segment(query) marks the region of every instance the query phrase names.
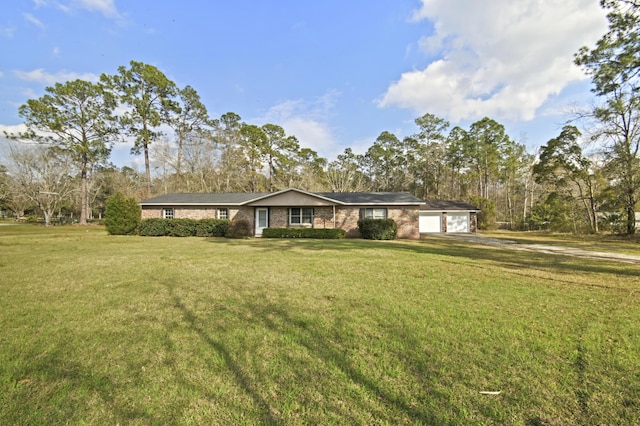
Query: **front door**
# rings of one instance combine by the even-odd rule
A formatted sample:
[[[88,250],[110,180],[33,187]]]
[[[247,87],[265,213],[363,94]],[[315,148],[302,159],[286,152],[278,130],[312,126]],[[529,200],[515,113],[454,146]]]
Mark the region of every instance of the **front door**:
[[[261,236],[263,229],[268,227],[268,208],[256,208],[255,233],[256,236]]]

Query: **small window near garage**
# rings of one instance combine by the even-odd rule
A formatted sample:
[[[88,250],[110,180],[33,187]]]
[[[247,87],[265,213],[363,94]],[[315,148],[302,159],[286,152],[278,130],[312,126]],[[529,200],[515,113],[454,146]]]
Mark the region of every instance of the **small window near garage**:
[[[217,219],[228,219],[229,217],[227,208],[218,208],[217,211]]]
[[[314,208],[290,208],[289,211],[289,223],[293,225],[309,224],[313,224]]]
[[[162,217],[165,219],[173,219],[174,217],[174,209],[172,208],[163,208],[162,211]]]
[[[386,219],[387,217],[387,209],[385,208],[365,208],[361,209],[361,217],[367,219]]]

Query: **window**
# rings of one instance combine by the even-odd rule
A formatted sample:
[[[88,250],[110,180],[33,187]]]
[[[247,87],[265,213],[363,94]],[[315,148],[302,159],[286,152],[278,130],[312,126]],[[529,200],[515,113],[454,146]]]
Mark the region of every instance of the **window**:
[[[386,219],[387,217],[387,209],[385,208],[364,208],[362,209],[361,210],[361,215],[363,218],[370,219]]]
[[[173,219],[174,217],[174,209],[172,208],[163,208],[162,211],[162,217],[165,219]]]
[[[228,219],[228,209],[226,208],[218,208],[217,211],[217,218],[220,219]]]
[[[313,208],[291,208],[289,211],[289,223],[293,225],[308,224],[313,224],[313,218],[314,212]]]

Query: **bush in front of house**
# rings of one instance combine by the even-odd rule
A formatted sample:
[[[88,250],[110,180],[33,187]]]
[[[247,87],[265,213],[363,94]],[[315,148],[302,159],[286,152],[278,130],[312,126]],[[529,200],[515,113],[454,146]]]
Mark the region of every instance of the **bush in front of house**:
[[[106,200],[105,219],[105,225],[107,232],[111,235],[133,235],[137,233],[141,218],[141,208],[135,199],[125,197],[122,193],[118,193]]]
[[[142,236],[163,236],[186,237],[192,236],[207,237],[221,237],[225,236],[231,222],[226,219],[204,219],[198,220],[183,218],[166,219],[156,218],[142,220],[139,227],[139,234]]]
[[[247,220],[240,219],[231,221],[225,236],[229,238],[243,238],[252,237],[254,234],[253,225]]]
[[[142,220],[139,227],[139,235],[144,236],[167,236],[167,222],[171,219],[153,218]]]
[[[388,219],[360,219],[358,222],[358,228],[363,239],[384,240],[392,240],[396,238],[397,232],[397,223],[392,219],[386,218]]]
[[[196,235],[197,221],[193,219],[183,218],[176,218],[172,219],[167,219],[167,234],[165,235],[176,237],[187,237]]]
[[[341,239],[345,237],[346,231],[342,229],[314,228],[267,228],[263,230],[262,237],[265,238],[300,238],[323,239]]]
[[[227,219],[202,219],[197,221],[196,227],[196,231],[195,235],[202,237],[224,237],[227,233],[231,223],[231,221]]]

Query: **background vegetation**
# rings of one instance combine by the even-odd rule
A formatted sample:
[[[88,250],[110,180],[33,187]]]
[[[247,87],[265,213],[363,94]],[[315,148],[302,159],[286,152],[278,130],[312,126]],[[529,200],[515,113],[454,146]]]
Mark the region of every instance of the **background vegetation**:
[[[103,227],[50,227],[19,225],[0,227],[0,328],[0,424],[521,424],[637,424],[640,420],[640,331],[640,282],[639,265],[475,246],[442,238],[414,241],[151,238],[107,235]],[[617,242],[637,251],[637,244]]]
[[[362,155],[348,148],[333,161],[323,158],[277,124],[257,125],[245,122],[233,111],[216,118],[210,117],[196,90],[189,86],[179,87],[154,66],[134,61],[111,74],[103,74],[97,84],[79,80],[48,86],[45,96],[30,100],[18,110],[30,130],[21,135],[9,135],[21,143],[9,145],[6,164],[0,165],[0,217],[8,212],[18,219],[36,213],[48,224],[63,217],[84,223],[103,214],[106,200],[117,191],[139,200],[165,192],[260,192],[295,187],[311,191],[408,191],[423,199],[453,199],[469,201],[483,209],[478,225],[483,229],[502,227],[531,230],[548,229],[590,234],[603,230],[635,234],[635,213],[640,189],[640,58],[637,52],[637,36],[640,25],[640,5],[634,0],[601,0],[601,4],[609,13],[609,30],[594,47],[585,47],[575,54],[575,62],[593,78],[594,107],[569,116],[567,125],[535,153],[526,152],[524,141],[515,141],[500,123],[486,116],[465,128],[454,126],[431,112],[416,118],[416,133],[402,138],[383,130]],[[144,155],[144,172],[107,163],[112,144],[125,140],[133,143],[132,155]]]

